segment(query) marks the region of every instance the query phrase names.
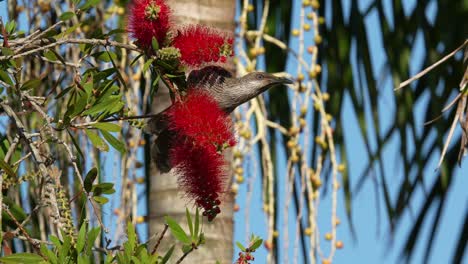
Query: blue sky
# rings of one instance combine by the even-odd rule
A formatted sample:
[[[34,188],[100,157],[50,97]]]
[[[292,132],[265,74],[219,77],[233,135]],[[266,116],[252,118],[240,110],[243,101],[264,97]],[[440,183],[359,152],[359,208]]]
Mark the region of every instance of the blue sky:
[[[373,183],[368,181],[361,192],[353,199],[353,217],[356,229],[357,239],[353,239],[348,226],[343,205],[344,199],[340,191],[338,216],[343,221],[338,230],[338,238],[344,241],[344,247],[335,254],[334,263],[398,263],[401,246],[414,219],[407,211],[401,225],[393,237],[390,236],[386,216],[383,212],[384,205],[381,199],[377,200]],[[430,263],[446,263],[451,259],[454,247],[468,203],[466,188],[468,181],[467,175],[462,175],[462,171],[468,168],[466,159],[461,168],[457,170],[452,187],[432,252]],[[247,236],[245,228],[246,220],[250,221],[250,232],[266,238],[266,222],[262,208],[260,182],[258,176],[253,185],[252,200],[250,208],[250,219],[245,219],[244,208],[247,184],[241,185],[238,202],[241,206],[241,210],[235,215],[235,240],[245,243]],[[345,121],[347,149],[353,153],[348,153],[349,161],[348,165],[351,171],[351,182],[355,182],[367,163],[363,139],[355,135],[360,135],[356,117],[351,110],[350,100],[346,97],[344,107],[350,111],[344,111],[341,119]],[[402,168],[398,164],[398,151],[399,143],[397,138],[393,138],[391,144],[384,150],[385,166],[390,187],[394,192],[399,186],[402,175]],[[374,73],[379,73],[385,62],[385,57],[382,44],[380,40],[378,28],[371,25],[378,24],[378,15],[371,12],[365,22],[368,29],[372,58],[375,66]],[[394,107],[393,85],[389,80],[379,86],[380,95],[379,100],[381,120],[381,128],[388,127],[392,116],[398,111]],[[329,196],[322,199],[320,210],[319,224],[322,234],[326,232],[328,227],[331,201]],[[416,41],[416,45],[413,50],[410,69],[412,74],[417,73],[421,68],[421,59],[425,56],[422,41]],[[418,243],[412,263],[421,263],[429,230],[427,222],[422,236],[423,240]],[[425,175],[430,183],[439,175],[435,171],[437,164],[439,153],[434,153]],[[419,189],[412,204],[414,212],[418,212],[424,200],[423,190]],[[424,100],[417,102],[416,117],[416,122],[423,123],[422,116]],[[255,253],[256,259],[255,263],[266,263],[265,259],[266,251],[262,248]],[[6,22],[6,0],[0,3],[0,15]],[[405,10],[410,10],[416,5],[416,0],[404,1]],[[436,11],[433,4],[426,12],[427,18],[433,18]],[[289,72],[295,73],[294,61],[288,62]],[[360,9],[367,7],[369,0],[359,1]],[[293,1],[295,13],[299,10],[300,0]],[[290,238],[294,231],[295,227],[293,223],[289,227]],[[293,259],[294,251],[290,245],[289,259]],[[141,215],[145,213],[145,205],[140,203]],[[381,213],[378,217],[376,209],[379,202]],[[350,6],[350,0],[342,0],[345,6]],[[321,241],[327,253],[327,241]],[[290,208],[290,219],[294,217],[293,208]],[[284,162],[279,162],[278,168],[284,168]],[[284,259],[285,252],[280,252],[280,259]],[[293,40],[290,46],[294,48],[297,43]],[[284,186],[284,179],[280,179],[279,185]],[[111,208],[105,211],[111,217]],[[386,10],[391,10],[386,0]],[[368,124],[373,123],[368,115]],[[144,188],[139,188],[139,193],[144,192]],[[140,230],[144,229],[146,225],[140,225]],[[280,201],[284,201],[285,197],[279,197]],[[252,170],[252,165],[246,168]],[[294,240],[289,243],[293,246]]]

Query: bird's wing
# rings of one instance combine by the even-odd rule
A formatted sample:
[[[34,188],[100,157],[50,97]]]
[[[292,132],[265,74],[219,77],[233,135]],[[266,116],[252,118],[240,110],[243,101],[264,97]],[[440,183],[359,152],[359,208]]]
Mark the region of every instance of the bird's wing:
[[[172,166],[170,160],[170,150],[173,145],[178,143],[174,142],[175,138],[174,131],[168,131],[169,121],[166,114],[170,106],[154,117],[149,120],[145,129],[146,132],[157,136],[152,147],[151,154],[153,160],[160,171],[165,173],[171,170]],[[191,71],[187,79],[187,87],[190,89],[210,89],[211,87],[220,85],[224,83],[226,78],[232,78],[232,74],[224,68],[217,66],[207,66],[199,70],[195,70]]]
[[[223,67],[211,65],[212,66],[207,66],[199,70],[195,70],[191,71],[187,79],[187,86],[189,89],[196,88],[203,88],[208,89],[214,86],[220,85],[224,83],[226,78],[231,78],[233,77],[231,73]]]

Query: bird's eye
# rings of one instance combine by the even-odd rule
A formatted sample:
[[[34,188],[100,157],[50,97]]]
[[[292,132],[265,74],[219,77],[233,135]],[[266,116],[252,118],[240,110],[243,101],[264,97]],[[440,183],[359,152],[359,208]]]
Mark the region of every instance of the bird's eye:
[[[260,80],[264,79],[264,75],[262,74],[257,74],[256,77],[256,79]]]

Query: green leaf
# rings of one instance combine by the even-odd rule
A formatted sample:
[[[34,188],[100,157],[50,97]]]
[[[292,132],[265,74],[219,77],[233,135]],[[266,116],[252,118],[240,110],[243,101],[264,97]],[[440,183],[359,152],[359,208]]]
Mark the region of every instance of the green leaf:
[[[175,245],[173,245],[167,252],[164,256],[161,261],[161,264],[163,264],[167,263],[167,262],[170,258],[172,255],[175,248]]]
[[[246,249],[240,242],[236,242],[237,247],[242,251],[245,252],[246,250]]]
[[[142,73],[145,73],[153,62],[155,60],[153,59],[148,59],[145,63],[142,70]]]
[[[120,95],[116,95],[114,96],[110,96],[106,98],[101,102],[92,106],[92,107],[87,110],[83,112],[83,115],[94,115],[103,112],[109,112],[113,109],[114,109],[116,105],[120,103],[121,97]]]
[[[85,191],[89,193],[92,189],[93,185],[93,183],[95,180],[98,174],[98,171],[96,167],[93,167],[87,174],[84,180],[84,185]]]
[[[73,12],[68,11],[68,12],[61,13],[63,14],[60,16],[60,20],[65,21],[71,19],[73,16],[74,18],[75,13]]]
[[[39,263],[45,260],[39,255],[31,253],[17,253],[8,256],[0,257],[0,261],[3,263]]]
[[[260,247],[262,244],[263,240],[258,238],[259,239],[256,239],[252,245],[250,247],[251,250],[253,251]]]
[[[154,51],[160,50],[159,49],[159,45],[158,41],[154,36],[152,39],[152,47]]]
[[[127,222],[127,235],[128,239],[127,242],[130,246],[130,250],[132,253],[133,255],[133,252],[135,249],[137,239],[136,235],[135,228],[132,224],[132,222]]]
[[[112,194],[115,192],[114,185],[113,183],[102,183],[94,185],[92,190],[94,195],[97,196],[101,195],[102,194]]]
[[[99,204],[104,205],[102,204],[106,204],[109,200],[108,198],[101,196],[93,196],[93,200]]]
[[[87,129],[85,129],[85,131],[93,145],[100,150],[105,152],[109,151],[109,147],[102,138],[100,138],[98,134]]]
[[[192,248],[193,250],[192,245],[183,245],[182,248],[182,250],[184,254],[192,250]]]
[[[189,212],[188,208],[186,208],[186,216],[189,229],[191,237],[192,237],[192,241],[195,237],[194,234],[193,230],[194,231],[193,225],[190,213]]]
[[[0,70],[0,80],[6,83],[11,86],[14,86],[14,84],[9,75],[6,71]]]
[[[83,250],[86,240],[87,223],[83,223],[80,228],[77,241],[76,248],[77,253],[79,253]]]
[[[0,159],[0,168],[4,170],[10,177],[15,178],[16,178],[16,174],[9,164],[7,163],[2,159]]]
[[[113,60],[117,59],[117,55],[114,52],[110,51],[102,51],[94,54],[92,55],[97,58],[96,59],[106,62],[111,62],[111,60]]]
[[[121,131],[121,127],[117,124],[107,122],[103,122],[101,123],[97,123],[90,125],[101,130],[104,130],[110,132],[119,132]]]
[[[23,90],[28,90],[33,89],[37,87],[41,84],[42,80],[38,79],[32,79],[27,81],[22,85],[20,89]]]
[[[166,216],[165,219],[171,231],[171,232],[175,238],[185,244],[189,244],[191,243],[191,239],[190,239],[182,228],[175,220],[168,216]]]
[[[49,263],[56,264],[58,263],[57,257],[54,252],[53,253],[50,249],[49,250],[45,244],[41,244],[41,246],[40,250],[43,255],[46,256],[49,262]]]
[[[126,151],[125,144],[121,141],[114,137],[113,135],[106,131],[102,130],[101,131],[101,132],[103,136],[109,144],[110,144],[118,151],[122,154],[124,154]]]
[[[57,59],[57,55],[56,57],[55,53],[50,50],[48,50],[44,52],[43,55],[46,58],[51,61],[56,61]]]
[[[86,10],[91,8],[95,6],[102,1],[100,0],[88,0],[80,7],[78,8],[81,10],[86,11]]]
[[[94,245],[96,239],[100,233],[101,230],[100,227],[97,227],[92,229],[88,232],[86,246],[86,254],[89,255],[91,254],[93,245]]]

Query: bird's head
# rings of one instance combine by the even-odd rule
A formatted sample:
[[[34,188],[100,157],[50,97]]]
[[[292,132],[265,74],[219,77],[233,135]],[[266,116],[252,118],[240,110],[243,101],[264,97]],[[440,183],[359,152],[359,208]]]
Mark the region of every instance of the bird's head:
[[[272,87],[281,85],[292,84],[293,82],[289,79],[283,77],[279,77],[269,73],[261,72],[252,72],[240,78],[234,79],[232,81],[232,85],[226,85],[223,90],[223,95],[220,104],[227,112],[231,112],[238,106],[246,102],[259,95],[267,90]]]
[[[240,78],[239,79],[241,83],[246,88],[251,90],[255,92],[255,96],[254,97],[274,86],[279,85],[291,84],[293,83],[290,79],[276,76],[272,74],[264,72],[252,72]]]

